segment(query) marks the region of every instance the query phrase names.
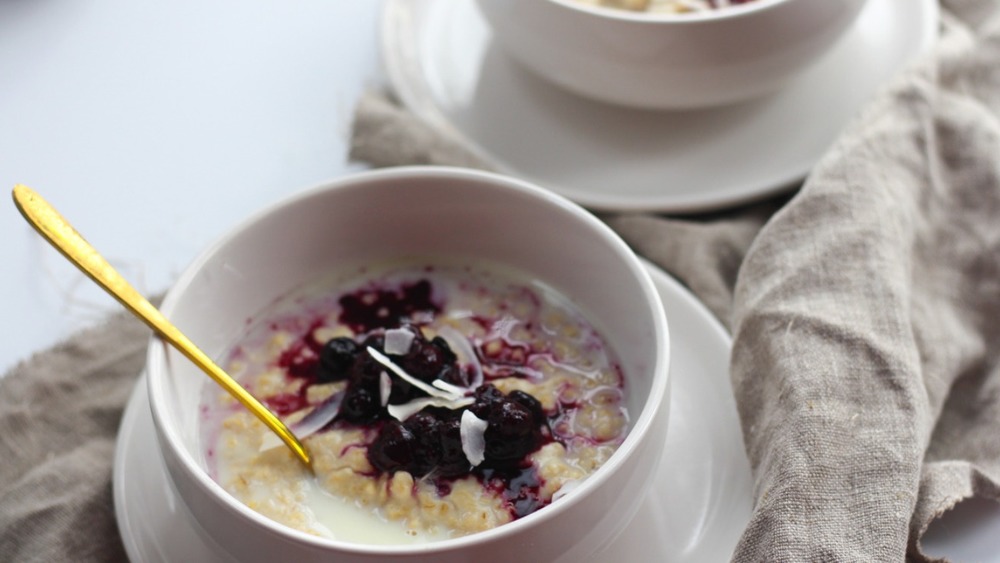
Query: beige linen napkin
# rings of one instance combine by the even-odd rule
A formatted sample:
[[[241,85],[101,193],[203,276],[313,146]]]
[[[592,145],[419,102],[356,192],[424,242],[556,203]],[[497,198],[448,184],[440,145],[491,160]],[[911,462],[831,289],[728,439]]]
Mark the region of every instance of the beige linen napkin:
[[[923,561],[918,541],[931,521],[963,499],[975,496],[1000,500],[1000,4],[991,0],[946,1],[942,37],[932,53],[891,82],[849,126],[791,201],[776,200],[708,217],[675,218],[651,215],[622,215],[604,217],[636,250],[680,278],[733,330],[734,346],[731,373],[755,481],[755,511],[733,559],[744,561]],[[487,166],[450,131],[438,132],[384,98],[371,94],[357,106],[352,156],[375,165],[430,163]]]
[[[770,220],[749,249],[736,284],[732,322],[735,337],[732,374],[750,460],[755,469],[757,506],[737,555],[752,560],[898,561],[906,548],[917,559],[920,537],[930,521],[961,499],[974,495],[1000,500],[1000,166],[1000,10],[995,2],[956,1],[947,3],[965,22],[946,12],[946,32],[932,56],[890,86],[864,112],[815,170],[797,197]]]
[[[103,325],[85,331],[13,368],[0,381],[0,561],[22,562],[121,561],[126,559],[113,511],[111,470],[118,427],[125,405],[144,362],[149,332],[140,322],[123,313],[108,319]]]

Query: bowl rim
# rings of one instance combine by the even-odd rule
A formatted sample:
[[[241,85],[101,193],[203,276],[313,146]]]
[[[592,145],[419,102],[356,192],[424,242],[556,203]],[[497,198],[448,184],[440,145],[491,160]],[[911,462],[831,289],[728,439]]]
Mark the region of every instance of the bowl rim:
[[[391,545],[366,544],[316,536],[289,527],[256,512],[230,494],[201,467],[184,445],[177,429],[165,423],[167,418],[160,400],[160,385],[166,386],[169,363],[166,359],[169,346],[154,334],[147,348],[147,384],[151,412],[159,439],[157,448],[169,447],[186,474],[201,489],[235,513],[273,533],[313,548],[348,554],[372,556],[397,556],[452,552],[476,545],[501,540],[531,526],[555,518],[579,502],[584,495],[604,482],[630,457],[637,455],[637,444],[649,433],[660,411],[669,409],[669,370],[671,351],[668,325],[662,301],[648,272],[638,257],[614,231],[590,212],[562,196],[523,180],[497,173],[457,167],[420,165],[396,167],[350,173],[322,182],[266,205],[229,230],[203,250],[187,267],[165,294],[160,310],[169,319],[181,296],[191,284],[201,267],[233,240],[245,234],[259,221],[270,214],[326,192],[394,179],[405,180],[435,178],[488,184],[538,198],[577,218],[596,230],[615,247],[652,308],[653,327],[659,344],[651,369],[653,373],[649,393],[623,442],[603,465],[555,504],[516,520],[481,532],[419,544]]]
[[[689,24],[694,24],[743,18],[755,13],[771,9],[782,4],[789,3],[796,0],[755,0],[749,3],[729,6],[720,9],[680,14],[642,12],[603,6],[586,4],[577,0],[544,0],[564,8],[609,19],[632,23],[656,25],[665,23],[682,25]]]

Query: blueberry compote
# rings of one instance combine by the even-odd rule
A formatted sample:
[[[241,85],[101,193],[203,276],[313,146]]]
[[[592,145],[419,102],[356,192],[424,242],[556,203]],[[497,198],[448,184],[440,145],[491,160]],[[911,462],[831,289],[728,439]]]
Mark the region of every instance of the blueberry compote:
[[[328,535],[358,518],[325,523],[315,504],[330,494],[371,512],[374,520],[400,523],[407,537],[430,539],[458,536],[497,526],[540,509],[598,468],[619,446],[627,428],[622,375],[604,339],[581,312],[554,290],[503,269],[439,263],[366,268],[323,289],[304,290],[282,301],[253,323],[230,355],[227,368],[297,432],[310,427],[304,441],[314,456],[314,477],[305,473],[284,448],[261,449],[263,428],[223,394],[213,395],[205,410],[213,415],[206,420],[216,479],[243,502],[270,517],[307,532]]]
[[[338,320],[358,334],[357,338],[342,335],[320,343],[311,331],[290,346],[277,363],[291,377],[304,379],[296,395],[278,394],[265,400],[279,416],[308,406],[307,395],[312,385],[346,381],[339,413],[331,420],[372,430],[375,438],[368,444],[367,459],[377,473],[405,471],[416,478],[430,477],[440,491],[449,491],[452,480],[472,475],[510,501],[511,516],[520,517],[548,503],[537,495],[542,485],[527,456],[552,439],[548,415],[537,398],[517,389],[506,395],[491,383],[469,385],[476,377],[471,366],[460,366],[456,354],[443,336],[427,339],[418,326],[398,324],[417,312],[440,311],[430,299],[430,283],[423,279],[395,290],[359,291],[341,296]],[[394,416],[389,407],[429,400],[432,396],[404,377],[394,376],[392,368],[368,351],[377,350],[409,376],[429,385],[438,380],[454,387],[453,396],[411,414]],[[482,460],[469,461],[469,446],[463,446],[462,415],[467,409],[484,423]],[[391,335],[404,341],[390,349],[386,344]]]

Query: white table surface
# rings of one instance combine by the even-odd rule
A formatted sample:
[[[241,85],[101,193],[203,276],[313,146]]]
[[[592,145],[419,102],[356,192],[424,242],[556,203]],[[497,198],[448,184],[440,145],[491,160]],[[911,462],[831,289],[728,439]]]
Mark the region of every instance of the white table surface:
[[[356,97],[364,88],[383,83],[377,48],[378,0],[176,0],[172,2],[15,0],[0,3],[0,185],[7,194],[16,182],[30,185],[67,217],[87,239],[145,293],[161,292],[205,246],[248,214],[285,195],[356,168],[348,163],[346,138]],[[0,260],[4,266],[0,284],[3,306],[0,372],[119,307],[31,231],[6,194],[0,207]]]
[[[5,191],[22,182],[39,191],[139,288],[150,295],[164,290],[203,248],[247,215],[292,192],[359,168],[347,161],[347,140],[354,103],[363,89],[384,85],[376,41],[380,0],[177,0],[162,3],[119,0],[11,0],[0,3],[0,183]],[[120,307],[33,233],[6,196],[0,208],[0,259],[4,266],[0,281],[4,317],[0,321],[0,372]],[[931,551],[965,560],[996,561],[1000,513],[993,505],[974,502],[932,529]]]

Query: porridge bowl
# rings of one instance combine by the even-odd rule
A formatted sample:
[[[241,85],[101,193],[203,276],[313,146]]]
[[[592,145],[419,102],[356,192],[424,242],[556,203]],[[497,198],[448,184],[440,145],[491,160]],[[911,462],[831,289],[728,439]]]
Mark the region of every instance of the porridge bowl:
[[[153,338],[148,353],[148,389],[158,442],[170,478],[192,517],[222,553],[241,561],[575,561],[587,558],[619,534],[634,515],[658,465],[667,433],[669,344],[665,314],[651,280],[638,259],[609,228],[577,205],[530,184],[495,174],[441,167],[411,167],[358,173],[303,192],[266,209],[237,227],[193,262],[166,296],[161,309],[177,326],[291,427],[313,457],[311,470],[177,352]]]
[[[493,38],[501,49],[538,76],[569,91],[594,100],[643,109],[687,109],[711,107],[748,100],[776,90],[814,63],[849,29],[866,0],[752,0],[684,13],[673,12],[671,6],[718,5],[718,0],[477,0],[481,12],[493,31]],[[633,10],[609,6],[633,6]]]

